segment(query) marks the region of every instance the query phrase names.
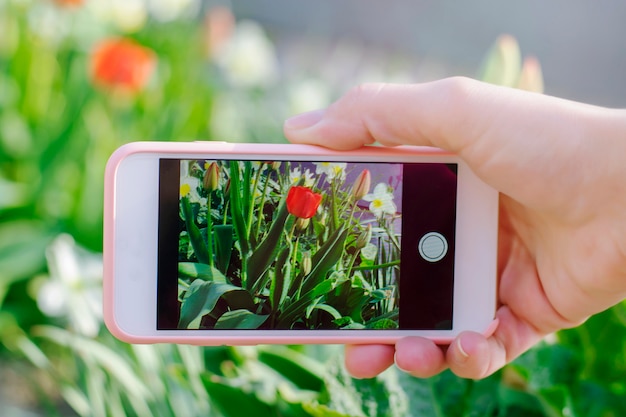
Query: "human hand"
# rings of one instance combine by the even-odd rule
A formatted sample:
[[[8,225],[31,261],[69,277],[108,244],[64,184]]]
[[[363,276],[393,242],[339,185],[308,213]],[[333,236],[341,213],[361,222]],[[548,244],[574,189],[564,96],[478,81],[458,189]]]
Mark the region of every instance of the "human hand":
[[[372,345],[346,347],[346,366],[355,377],[373,377],[395,362],[399,368],[419,377],[430,377],[448,367],[460,377],[483,378],[494,372],[554,331],[579,325],[588,317],[626,299],[626,111],[602,108],[508,88],[499,87],[464,78],[452,78],[430,83],[410,85],[370,84],[355,88],[326,109],[295,116],[285,122],[284,133],[291,142],[317,144],[344,151],[376,142],[388,146],[407,144],[433,146],[454,152],[464,159],[477,175],[500,192],[500,210],[498,272],[498,328],[489,338],[474,332],[463,332],[448,346],[438,346],[425,338],[407,337],[397,342],[396,346]]]

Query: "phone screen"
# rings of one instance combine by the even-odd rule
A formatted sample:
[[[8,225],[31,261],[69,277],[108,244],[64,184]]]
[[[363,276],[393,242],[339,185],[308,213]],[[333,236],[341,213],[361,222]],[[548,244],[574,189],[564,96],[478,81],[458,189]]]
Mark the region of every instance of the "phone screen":
[[[357,329],[446,330],[452,329],[458,165],[442,163],[314,162],[307,161],[210,160],[161,159],[159,179],[159,228],[157,294],[157,329],[192,329],[353,330]]]

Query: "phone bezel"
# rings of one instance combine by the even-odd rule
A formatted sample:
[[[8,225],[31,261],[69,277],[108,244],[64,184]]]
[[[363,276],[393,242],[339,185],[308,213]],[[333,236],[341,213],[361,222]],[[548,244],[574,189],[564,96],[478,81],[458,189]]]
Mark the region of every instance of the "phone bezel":
[[[402,147],[390,148],[371,146],[348,152],[340,152],[309,145],[275,144],[251,144],[216,142],[137,142],[122,146],[109,159],[105,175],[104,302],[105,322],[110,331],[120,339],[135,343],[171,342],[203,345],[285,343],[392,343],[405,336],[423,336],[441,343],[448,343],[462,330],[489,332],[493,330],[496,301],[496,268],[498,197],[497,192],[485,184],[456,156],[438,149],[421,147]],[[453,326],[450,330],[157,330],[156,326],[158,229],[158,167],[160,158],[195,159],[250,159],[273,160],[288,159],[304,161],[323,160],[331,162],[348,161],[456,163],[458,168]]]

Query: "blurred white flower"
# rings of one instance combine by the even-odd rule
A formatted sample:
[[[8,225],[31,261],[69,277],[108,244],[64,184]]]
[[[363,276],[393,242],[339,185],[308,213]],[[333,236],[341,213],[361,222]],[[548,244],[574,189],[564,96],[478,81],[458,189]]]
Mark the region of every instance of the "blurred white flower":
[[[201,5],[200,0],[148,0],[150,14],[158,20],[164,22],[175,20],[184,17],[196,17]]]
[[[63,11],[50,2],[50,4],[42,3],[33,8],[28,17],[30,29],[43,40],[48,43],[55,45],[67,36],[69,30],[68,25],[68,20],[64,14]]]
[[[232,85],[239,87],[248,87],[265,86],[277,80],[277,61],[275,48],[260,25],[251,21],[242,21],[236,25],[234,35],[216,51],[215,58],[217,63],[221,68]]]
[[[381,217],[383,213],[390,214],[395,214],[397,209],[393,199],[393,195],[388,184],[380,183],[375,186],[373,193],[368,194],[363,197],[363,200],[370,202],[369,209],[376,217]]]
[[[127,32],[133,32],[142,28],[147,19],[147,6],[145,0],[109,0],[107,1],[95,1],[87,2],[86,6],[90,8],[94,14],[104,21],[113,23],[120,29]]]
[[[289,100],[292,113],[297,114],[313,110],[327,107],[330,103],[331,99],[331,89],[328,84],[316,79],[308,79],[295,83],[289,90]]]
[[[90,337],[94,337],[98,334],[102,321],[102,255],[90,252],[78,246],[70,235],[64,234],[58,237],[51,243],[46,252],[49,274],[49,279],[40,287],[37,297],[37,305],[44,314],[54,317],[67,317],[70,325],[77,332]]]

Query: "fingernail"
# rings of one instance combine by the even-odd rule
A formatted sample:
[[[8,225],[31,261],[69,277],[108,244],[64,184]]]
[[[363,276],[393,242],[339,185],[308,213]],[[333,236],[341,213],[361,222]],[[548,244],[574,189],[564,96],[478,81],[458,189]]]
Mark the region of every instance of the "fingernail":
[[[294,116],[290,118],[285,121],[284,126],[287,129],[303,129],[308,128],[315,125],[322,119],[326,109],[319,109]]]
[[[458,358],[463,362],[465,362],[469,357],[469,355],[463,347],[462,342],[461,344],[461,339],[460,337],[456,339],[456,346],[457,350],[459,353]]]

